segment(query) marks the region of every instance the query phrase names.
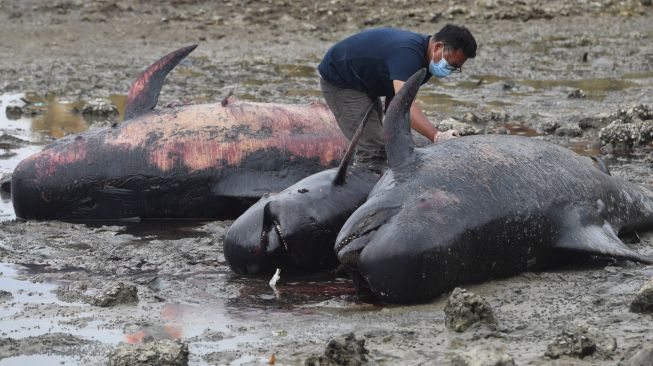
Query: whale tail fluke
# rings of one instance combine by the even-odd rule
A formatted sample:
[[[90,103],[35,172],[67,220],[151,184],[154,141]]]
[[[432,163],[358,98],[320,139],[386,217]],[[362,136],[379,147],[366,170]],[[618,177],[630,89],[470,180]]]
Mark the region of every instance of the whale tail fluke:
[[[191,45],[172,52],[157,61],[151,65],[135,80],[130,89],[127,96],[124,119],[127,120],[140,116],[150,111],[156,106],[163,83],[168,73],[175,67],[191,52],[198,46],[196,45]]]

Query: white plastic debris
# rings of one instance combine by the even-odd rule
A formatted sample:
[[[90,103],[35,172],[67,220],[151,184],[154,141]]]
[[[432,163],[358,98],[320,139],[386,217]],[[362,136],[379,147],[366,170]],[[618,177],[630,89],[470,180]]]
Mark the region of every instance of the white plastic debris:
[[[269,282],[269,285],[273,290],[277,298],[279,297],[279,293],[276,287],[276,284],[277,282],[280,278],[281,269],[279,268],[277,268],[275,273],[272,277]]]

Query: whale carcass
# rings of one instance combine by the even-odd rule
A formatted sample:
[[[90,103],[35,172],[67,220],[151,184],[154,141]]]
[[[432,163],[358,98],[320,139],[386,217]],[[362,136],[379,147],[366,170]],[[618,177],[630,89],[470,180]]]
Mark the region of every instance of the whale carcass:
[[[356,166],[348,169],[358,140],[361,136],[372,109],[370,106],[351,141],[347,151],[338,169],[328,169],[305,178],[279,193],[265,196],[234,221],[227,232],[223,243],[225,258],[231,269],[240,274],[256,275],[273,273],[276,268],[309,272],[335,268],[338,263],[333,244],[340,229],[351,213],[363,203],[380,175],[364,166]],[[377,113],[381,114],[381,108],[378,104]]]
[[[595,168],[590,160],[562,147],[536,139],[515,136],[495,135],[473,136],[450,140],[423,148],[413,148],[409,124],[409,110],[425,70],[411,77],[393,100],[387,112],[384,127],[389,168],[372,190],[366,202],[351,215],[338,235],[335,250],[360,290],[389,302],[415,302],[431,299],[459,285],[513,275],[532,268],[541,268],[560,261],[590,255],[613,257],[653,264],[652,259],[631,250],[617,236],[623,232],[653,227],[653,195],[648,190],[609,175]]]
[[[267,192],[278,192],[309,175],[337,165],[348,144],[328,107],[321,103],[299,105],[241,102],[230,99],[222,103],[185,106],[153,111],[165,77],[196,46],[190,46],[171,53],[150,66],[136,81],[129,90],[124,123],[63,137],[21,162],[14,171],[11,184],[13,203],[17,217],[25,219],[97,220],[167,218],[235,218]]]

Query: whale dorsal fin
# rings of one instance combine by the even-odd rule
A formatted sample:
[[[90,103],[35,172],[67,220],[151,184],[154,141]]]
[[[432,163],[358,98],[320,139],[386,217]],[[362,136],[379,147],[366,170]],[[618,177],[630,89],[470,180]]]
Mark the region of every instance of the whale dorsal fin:
[[[414,144],[411,133],[410,120],[410,107],[417,93],[426,73],[426,69],[421,69],[409,78],[402,87],[396,94],[390,103],[387,110],[384,125],[384,135],[386,147],[386,151],[389,167],[394,168],[403,162],[413,152]]]
[[[344,184],[347,170],[353,156],[357,143],[361,136],[365,126],[373,109],[375,109],[379,115],[380,120],[382,120],[381,106],[378,98],[374,98],[372,104],[368,107],[360,124],[351,140],[346,152],[341,161],[336,175],[332,183],[335,186]]]
[[[146,113],[153,109],[156,106],[161,89],[166,76],[182,60],[198,46],[196,45],[191,45],[172,52],[157,61],[151,65],[142,73],[139,76],[132,85],[128,93],[125,109],[125,120],[131,119]]]

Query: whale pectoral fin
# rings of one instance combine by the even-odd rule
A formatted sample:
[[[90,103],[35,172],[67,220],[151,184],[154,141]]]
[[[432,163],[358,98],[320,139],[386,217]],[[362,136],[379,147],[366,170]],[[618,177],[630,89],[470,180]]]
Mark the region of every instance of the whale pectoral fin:
[[[560,237],[554,246],[556,249],[569,250],[594,255],[604,256],[630,260],[649,264],[653,264],[653,258],[648,257],[640,254],[626,246],[619,238],[610,224],[606,222],[602,226],[596,225],[578,226],[570,229]]]
[[[156,106],[163,83],[168,73],[192,51],[198,46],[192,45],[172,52],[158,60],[147,68],[133,83],[128,93],[125,109],[124,119],[128,120],[148,112]]]

